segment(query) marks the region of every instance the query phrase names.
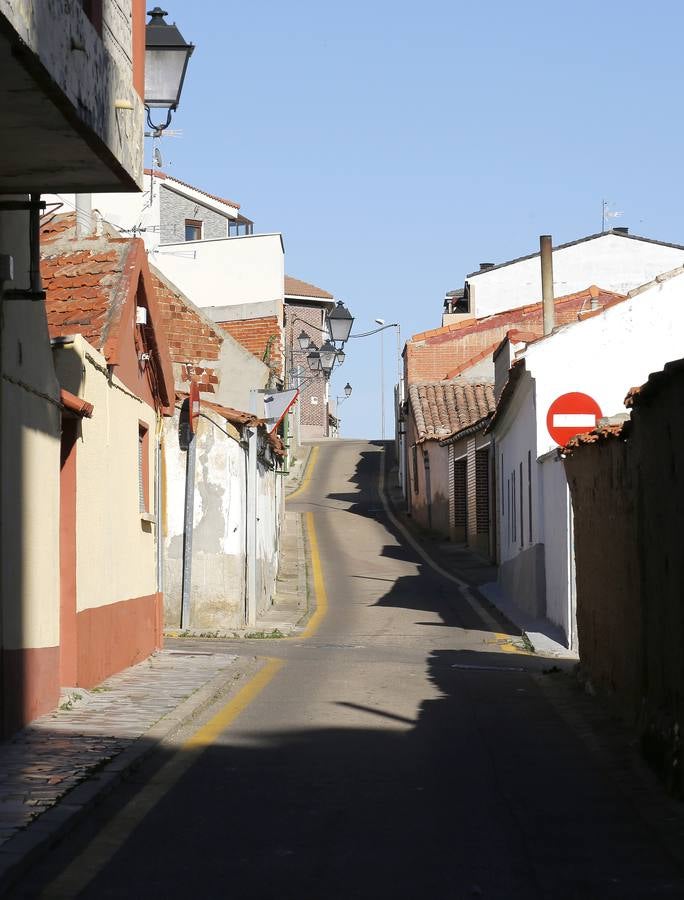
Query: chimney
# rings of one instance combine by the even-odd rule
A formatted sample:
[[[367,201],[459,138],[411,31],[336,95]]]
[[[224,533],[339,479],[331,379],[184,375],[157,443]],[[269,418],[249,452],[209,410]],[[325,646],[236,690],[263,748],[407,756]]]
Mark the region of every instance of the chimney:
[[[541,235],[540,240],[541,278],[542,284],[543,314],[543,331],[544,335],[550,334],[553,330],[555,323],[555,313],[554,304],[553,281],[552,248],[552,237],[549,235]]]
[[[76,224],[76,234],[77,238],[88,237],[93,231],[92,194],[76,193],[75,198]]]
[[[621,235],[628,235],[629,233],[629,228],[627,227],[621,226],[623,227],[615,227],[611,230],[615,233]]]
[[[494,263],[488,262],[483,262],[485,263],[480,263],[479,266],[480,271],[485,271],[490,269],[494,267],[495,265]]]

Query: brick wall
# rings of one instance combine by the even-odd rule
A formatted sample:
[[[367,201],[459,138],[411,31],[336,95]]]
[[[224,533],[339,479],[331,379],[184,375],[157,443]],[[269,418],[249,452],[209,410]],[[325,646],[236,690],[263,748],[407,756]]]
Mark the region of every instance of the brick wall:
[[[253,355],[270,366],[273,372],[278,375],[282,375],[282,350],[281,333],[277,316],[263,316],[249,319],[232,320],[220,323],[220,327],[227,332]]]
[[[639,726],[643,751],[674,792],[684,796],[684,757],[679,729],[684,721],[684,564],[680,539],[684,529],[684,420],[681,414],[681,398],[684,394],[684,361],[666,368],[665,375],[651,379],[634,406],[631,426],[618,435],[591,443],[581,442],[570,450],[565,463],[572,496],[575,527],[578,632],[581,667],[597,689],[610,695],[625,715]]]
[[[198,220],[203,223],[203,239],[223,238],[227,237],[227,218],[193,200],[190,200],[162,185],[160,191],[160,244],[181,242],[185,241],[185,219]]]
[[[307,360],[307,351],[302,353],[297,338],[303,329],[318,348],[324,340],[320,330],[323,328],[326,308],[318,304],[294,303],[287,301],[286,308],[285,341],[286,345],[286,362],[289,372],[294,371],[298,367],[304,372],[307,379],[312,377]],[[301,390],[299,405],[301,436],[303,440],[329,436],[327,379],[320,373],[312,378]]]
[[[160,314],[162,327],[166,335],[174,371],[174,379],[178,388],[182,388],[193,379],[197,380],[201,392],[214,394],[219,383],[218,371],[212,367],[206,366],[206,362],[219,359],[223,339],[216,329],[185,303],[182,297],[153,274],[153,278],[157,291],[157,304]]]

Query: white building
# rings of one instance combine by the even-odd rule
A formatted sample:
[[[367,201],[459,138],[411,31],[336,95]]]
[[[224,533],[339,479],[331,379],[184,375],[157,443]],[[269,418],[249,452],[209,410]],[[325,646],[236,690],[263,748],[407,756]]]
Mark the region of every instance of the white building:
[[[143,194],[93,193],[92,206],[109,222],[126,234],[142,237],[150,256],[150,262],[181,290],[194,305],[204,309],[213,321],[220,322],[235,318],[235,307],[239,307],[239,318],[245,319],[276,315],[281,325],[284,293],[284,246],[281,234],[254,234],[253,222],[241,213],[239,203],[205,192],[161,171],[146,169]],[[50,196],[48,201],[61,202],[68,212],[76,205],[73,193]]]
[[[596,284],[607,290],[624,293],[684,263],[684,247],[630,234],[627,228],[615,228],[610,231],[585,237],[553,248],[554,291],[557,297],[586,289],[587,285]],[[463,290],[451,292],[446,297],[443,321],[444,325],[467,318],[480,317],[538,302],[542,296],[539,251],[501,264],[481,263],[480,269],[467,275]]]
[[[545,619],[570,648],[576,649],[572,512],[563,465],[547,426],[547,414],[555,398],[572,391],[587,394],[598,403],[603,417],[625,414],[624,399],[630,387],[644,383],[651,372],[662,369],[667,361],[681,356],[681,334],[684,327],[684,268],[680,267],[630,292],[627,299],[608,308],[584,313],[580,322],[558,328],[551,334],[530,343],[513,343],[506,338],[495,355],[497,409],[489,429],[494,438],[497,536],[500,596],[514,604],[526,619]]]

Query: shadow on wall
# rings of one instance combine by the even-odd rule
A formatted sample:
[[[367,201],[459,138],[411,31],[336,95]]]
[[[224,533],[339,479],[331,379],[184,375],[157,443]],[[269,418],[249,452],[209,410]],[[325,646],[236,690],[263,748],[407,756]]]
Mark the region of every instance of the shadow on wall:
[[[2,363],[0,418],[1,503],[0,524],[2,555],[0,592],[2,661],[0,666],[2,711],[0,726],[5,737],[36,716],[54,707],[59,700],[60,680],[59,620],[60,610],[60,437],[62,424],[59,397],[43,304],[0,298],[0,359]],[[64,440],[73,448],[76,437],[75,427],[65,432]]]

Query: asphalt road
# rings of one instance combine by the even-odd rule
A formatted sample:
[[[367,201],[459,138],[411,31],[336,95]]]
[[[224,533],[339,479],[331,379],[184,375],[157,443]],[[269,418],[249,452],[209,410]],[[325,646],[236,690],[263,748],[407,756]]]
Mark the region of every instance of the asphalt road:
[[[453,898],[623,898],[684,897],[684,876],[651,818],[660,798],[647,792],[651,819],[645,814],[643,781],[636,787],[615,773],[611,756],[574,708],[571,693],[546,684],[563,676],[543,673],[549,662],[517,652],[495,624],[462,598],[457,588],[421,561],[387,520],[377,490],[380,455],[379,445],[341,442],[322,445],[309,485],[292,500],[293,508],[312,513],[329,609],[310,638],[226,646],[273,657],[243,708],[231,712],[232,723],[204,739],[205,747],[157,760],[113,797],[21,886],[15,896],[111,898],[233,898],[317,900]]]

